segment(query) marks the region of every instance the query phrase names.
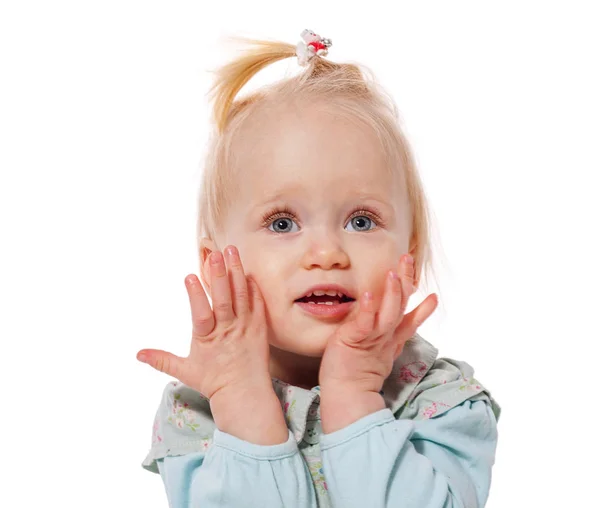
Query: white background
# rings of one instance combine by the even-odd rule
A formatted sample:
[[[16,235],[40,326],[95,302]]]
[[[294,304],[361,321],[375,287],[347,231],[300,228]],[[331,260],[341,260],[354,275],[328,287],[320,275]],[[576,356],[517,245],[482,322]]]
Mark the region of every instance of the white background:
[[[296,42],[306,27],[334,40],[329,59],[366,63],[397,100],[436,218],[436,257],[443,305],[419,331],[446,356],[466,361],[504,409],[499,425],[500,438],[488,507],[572,506],[596,503],[598,463],[598,259],[600,100],[600,19],[594,2],[446,2],[342,2],[58,1],[3,1],[0,8],[0,204],[1,220],[0,339],[2,484],[0,506],[124,506],[167,507],[161,479],[140,467],[150,445],[153,416],[168,377],[135,360],[136,351],[149,346],[187,355],[191,326],[184,277],[199,268],[195,251],[196,197],[207,130],[209,70],[227,59],[221,38],[232,33]],[[260,75],[264,83],[279,78],[297,64],[291,60]],[[428,293],[416,293],[408,307],[415,307]]]

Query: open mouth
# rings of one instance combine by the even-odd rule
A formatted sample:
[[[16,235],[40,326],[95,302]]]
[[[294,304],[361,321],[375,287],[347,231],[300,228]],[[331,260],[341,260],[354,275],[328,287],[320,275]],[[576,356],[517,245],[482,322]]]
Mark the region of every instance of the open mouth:
[[[319,295],[311,294],[310,296],[306,296],[295,301],[299,303],[305,303],[317,305],[327,305],[331,306],[354,301],[354,299],[342,294],[334,295]]]
[[[308,289],[304,296],[295,300],[294,305],[307,315],[319,319],[332,320],[339,321],[348,315],[354,306],[355,299],[346,293],[350,292],[343,287],[335,284],[329,285],[322,285]]]

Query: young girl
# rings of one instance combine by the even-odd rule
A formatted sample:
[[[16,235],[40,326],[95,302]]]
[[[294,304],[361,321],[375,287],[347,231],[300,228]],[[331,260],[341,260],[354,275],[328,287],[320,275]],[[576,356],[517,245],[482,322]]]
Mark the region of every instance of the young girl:
[[[433,293],[411,312],[405,314],[408,300],[418,286],[430,253],[426,201],[410,149],[398,123],[397,107],[357,66],[325,60],[331,41],[305,29],[298,47],[285,43],[252,41],[249,51],[219,70],[214,88],[216,129],[209,151],[200,198],[199,229],[202,286],[195,274],[185,278],[194,323],[189,357],[183,359],[165,351],[145,349],[136,358],[179,380],[167,384],[154,423],[151,449],[142,466],[162,476],[170,507],[361,507],[483,507],[488,497],[495,455],[500,407],[473,375],[473,369],[465,362],[437,357],[438,350],[417,333],[417,329],[435,310],[438,298]],[[269,63],[295,56],[306,71],[240,99],[235,97],[252,76]]]

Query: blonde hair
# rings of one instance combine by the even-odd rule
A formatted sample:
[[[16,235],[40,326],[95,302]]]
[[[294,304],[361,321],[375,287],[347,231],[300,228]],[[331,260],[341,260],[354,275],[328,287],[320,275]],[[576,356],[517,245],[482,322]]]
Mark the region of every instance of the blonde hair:
[[[235,38],[247,45],[247,51],[215,71],[215,81],[209,92],[212,99],[215,128],[208,147],[199,197],[197,230],[198,252],[202,236],[215,240],[221,229],[232,198],[235,181],[231,172],[230,156],[232,142],[248,118],[261,108],[304,98],[314,102],[319,99],[325,99],[325,103],[349,119],[367,124],[374,130],[385,151],[390,170],[403,172],[412,218],[412,229],[409,243],[414,249],[415,275],[424,274],[425,287],[429,270],[433,273],[430,228],[430,215],[425,194],[410,146],[399,124],[399,115],[394,100],[377,84],[367,67],[344,63],[335,63],[318,56],[312,58],[302,73],[261,88],[242,98],[235,98],[247,82],[261,70],[275,62],[296,56],[296,46],[284,42]]]

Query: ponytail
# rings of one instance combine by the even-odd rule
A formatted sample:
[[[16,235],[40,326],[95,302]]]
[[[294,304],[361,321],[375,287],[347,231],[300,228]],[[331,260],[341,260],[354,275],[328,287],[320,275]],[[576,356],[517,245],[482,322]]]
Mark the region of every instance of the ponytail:
[[[214,83],[209,92],[214,102],[214,118],[220,133],[224,130],[233,102],[237,94],[250,79],[261,70],[272,63],[291,57],[296,57],[296,47],[288,43],[276,41],[263,41],[250,39],[236,38],[245,42],[251,46],[243,55],[218,69]]]

